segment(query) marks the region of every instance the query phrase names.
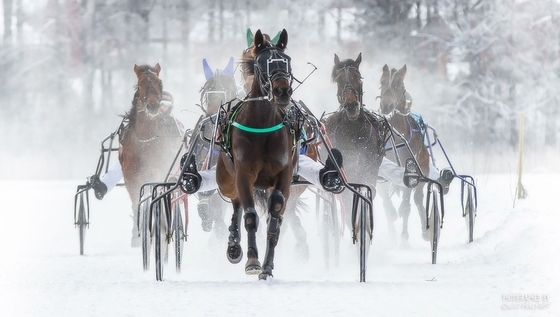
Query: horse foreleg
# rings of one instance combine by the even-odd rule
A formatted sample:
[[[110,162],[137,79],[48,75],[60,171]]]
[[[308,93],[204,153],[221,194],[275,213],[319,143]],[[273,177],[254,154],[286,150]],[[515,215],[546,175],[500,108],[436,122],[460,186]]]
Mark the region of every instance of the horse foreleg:
[[[245,226],[248,236],[247,262],[245,268],[246,274],[250,275],[259,274],[262,272],[262,268],[258,259],[258,250],[256,240],[256,231],[257,233],[259,219],[256,211],[254,207],[248,207],[245,212],[244,216]]]
[[[414,196],[414,201],[418,211],[421,222],[422,230],[422,236],[425,241],[429,241],[429,234],[427,228],[426,209],[424,205],[424,194],[423,190],[424,186],[424,183],[420,183],[415,189]]]
[[[240,262],[243,256],[243,252],[240,243],[241,239],[239,227],[240,221],[241,223],[242,208],[239,202],[233,202],[233,212],[231,221],[231,225],[229,227],[229,238],[227,252],[227,257],[230,263],[236,264]]]
[[[267,233],[267,246],[262,275],[261,273],[258,279],[267,279],[268,276],[272,276],[272,271],[274,267],[274,254],[280,233],[280,228],[282,221],[281,212],[284,208],[285,200],[282,191],[275,189],[269,199],[269,204],[268,209],[269,213],[269,217]]]
[[[411,189],[404,189],[403,192],[403,199],[399,208],[399,215],[403,218],[401,238],[402,242],[406,248],[408,245],[409,234],[408,229],[408,221],[410,214],[411,202],[410,204],[411,193]]]

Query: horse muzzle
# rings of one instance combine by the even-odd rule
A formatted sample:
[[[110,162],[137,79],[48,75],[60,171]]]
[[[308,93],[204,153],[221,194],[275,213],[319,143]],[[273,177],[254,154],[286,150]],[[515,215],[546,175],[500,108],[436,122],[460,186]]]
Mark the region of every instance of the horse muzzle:
[[[159,103],[155,104],[148,104],[146,107],[146,113],[150,119],[153,119],[160,115],[161,111],[160,112],[161,108]]]
[[[389,103],[385,103],[381,102],[380,105],[380,113],[386,116],[392,116],[396,107],[395,108],[395,104],[393,102]]]
[[[359,103],[357,102],[354,102],[350,103],[344,104],[344,112],[345,110],[347,116],[350,121],[354,121],[355,120],[359,117],[361,108]]]
[[[288,86],[289,87],[283,87],[274,89],[273,92],[273,97],[274,103],[281,107],[286,107],[289,103],[291,99],[292,92],[292,88]]]

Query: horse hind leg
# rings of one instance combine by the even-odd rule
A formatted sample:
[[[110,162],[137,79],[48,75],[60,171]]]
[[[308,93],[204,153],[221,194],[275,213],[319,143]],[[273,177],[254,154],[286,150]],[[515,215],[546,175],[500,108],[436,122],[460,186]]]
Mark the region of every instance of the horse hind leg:
[[[242,214],[241,209],[241,205],[238,203],[233,203],[233,212],[231,222],[231,224],[228,229],[229,229],[228,247],[227,249],[226,256],[230,263],[235,264],[239,263],[243,257],[243,253],[242,248],[240,244],[241,238],[239,225],[241,221],[241,216]]]
[[[392,245],[396,245],[396,239],[397,241],[396,235],[395,222],[397,218],[397,212],[394,206],[389,192],[390,188],[390,184],[383,184],[378,187],[379,189],[379,193],[382,199],[383,206],[385,211],[387,222],[389,235]]]
[[[215,193],[208,198],[209,206],[211,210],[212,220],[214,224],[213,226],[213,230],[216,237],[221,240],[226,237],[227,231],[227,227],[225,222],[224,217],[226,206],[218,193]]]
[[[278,190],[274,190],[269,199],[269,217],[267,233],[267,246],[264,264],[263,267],[263,272],[259,275],[259,279],[266,280],[268,276],[272,276],[272,271],[274,267],[274,256],[275,250],[280,234],[280,228],[282,221],[280,212],[283,210],[285,201],[283,194]]]

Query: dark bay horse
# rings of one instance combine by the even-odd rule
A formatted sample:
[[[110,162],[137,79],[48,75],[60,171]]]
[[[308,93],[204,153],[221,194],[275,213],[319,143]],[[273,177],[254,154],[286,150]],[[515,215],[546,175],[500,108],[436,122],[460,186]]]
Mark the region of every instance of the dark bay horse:
[[[176,121],[172,116],[161,111],[160,104],[162,96],[162,82],[159,76],[161,69],[160,64],[153,66],[147,65],[133,66],[137,77],[137,83],[131,109],[124,116],[124,123],[119,130],[119,160],[121,165],[126,188],[132,201],[134,226],[133,227],[133,246],[138,240],[136,212],[138,207],[141,186],[146,183],[157,182],[165,182],[167,174],[174,159],[177,150],[181,146],[182,136]]]
[[[203,60],[203,66],[206,82],[201,89],[200,106],[204,113],[203,117],[206,118],[216,114],[221,105],[231,101],[237,98],[237,88],[234,76],[234,60],[232,56],[224,70],[218,69],[212,70],[206,59]],[[214,233],[219,237],[227,235],[227,230],[224,218],[226,206],[225,202],[215,190],[207,192],[198,193],[199,202],[197,206],[197,210],[202,222],[202,227],[204,231],[208,232],[214,229]],[[209,169],[215,166],[219,153],[219,147],[215,146],[211,153],[209,146],[205,145],[195,149],[196,160],[198,163],[197,170],[204,170]],[[206,125],[204,135],[211,136],[213,133],[214,125]],[[199,131],[201,127],[196,127],[194,131]]]
[[[286,203],[286,208],[283,219],[283,225],[292,229],[296,240],[295,252],[298,259],[306,262],[309,258],[309,246],[307,242],[307,233],[301,222],[299,215],[302,211],[306,210],[307,207],[300,198],[307,188],[304,184],[290,187],[290,196]],[[248,48],[242,52],[242,59],[251,59],[255,58],[254,33],[248,28],[246,35]],[[308,143],[301,149],[300,154],[304,154],[315,161],[319,160],[319,154],[317,144],[313,143]],[[242,70],[243,86],[247,93],[250,91],[253,83],[254,74],[248,70],[247,72]],[[276,45],[281,34],[281,30],[271,39],[268,34],[262,33],[264,41],[268,42],[267,45]],[[303,135],[302,134],[301,139],[306,141],[312,135]],[[309,126],[304,127],[309,134],[312,132],[312,128]],[[297,180],[305,181],[300,176]],[[255,194],[263,194],[260,190]]]
[[[355,183],[365,184],[375,189],[380,165],[382,161],[390,128],[384,119],[378,115],[364,108],[362,100],[363,93],[362,78],[359,68],[362,58],[360,53],[356,59],[348,59],[341,61],[338,56],[334,54],[334,65],[332,71],[331,78],[337,85],[337,96],[339,104],[338,110],[322,119],[325,125],[326,131],[334,147],[339,148],[344,157],[344,169],[348,179]],[[352,195],[348,191],[342,194],[345,211],[350,211],[352,204]],[[351,216],[349,212],[345,212],[345,222],[352,228]]]
[[[227,252],[228,260],[233,263],[241,262],[243,253],[240,243],[241,215],[244,214],[243,223],[247,232],[247,259],[245,270],[247,274],[259,274],[259,279],[266,279],[272,275],[275,248],[279,238],[283,215],[286,207],[286,201],[290,195],[290,188],[293,177],[293,170],[299,156],[292,146],[300,131],[292,116],[293,112],[289,108],[292,91],[291,58],[284,53],[288,38],[287,31],[283,30],[276,46],[266,41],[259,29],[254,36],[254,51],[241,64],[245,73],[255,76],[250,91],[245,99],[225,115],[226,120],[221,124],[224,139],[221,143],[223,148],[217,165],[216,178],[221,193],[232,200],[233,213]],[[255,205],[254,189],[267,190],[270,194],[268,201],[268,219],[266,255],[262,266],[259,260],[256,238],[259,220]]]
[[[427,147],[424,142],[426,132],[426,128],[420,116],[412,114],[410,110],[411,106],[411,98],[404,85],[404,81],[407,70],[406,64],[398,70],[394,68],[390,69],[387,65],[384,65],[381,79],[380,110],[382,114],[388,118],[389,122],[399,133],[403,135],[410,147],[424,174],[428,175],[429,164],[430,156]],[[408,245],[408,219],[410,214],[411,204],[411,194],[414,189],[414,201],[419,213],[422,223],[423,237],[427,239],[425,208],[423,206],[423,202],[424,196],[423,191],[424,183],[421,183],[413,189],[407,188],[402,188],[402,201],[398,211],[398,215],[403,218],[403,225],[401,237],[405,246]],[[397,149],[397,154],[393,149],[392,145],[388,145],[386,154],[389,159],[403,166],[407,158],[411,157],[410,151],[401,144],[394,144]],[[396,210],[392,203],[389,186],[380,186],[380,191],[386,211],[391,213],[396,219]],[[399,143],[400,140],[396,139],[395,143]]]

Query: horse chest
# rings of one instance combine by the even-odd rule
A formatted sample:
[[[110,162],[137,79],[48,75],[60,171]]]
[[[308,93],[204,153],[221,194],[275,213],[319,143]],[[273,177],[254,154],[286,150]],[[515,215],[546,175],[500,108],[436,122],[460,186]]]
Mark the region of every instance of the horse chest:
[[[267,138],[258,135],[244,134],[240,133],[240,135],[232,145],[234,157],[236,161],[242,162],[248,164],[264,164],[272,166],[275,169],[282,169],[289,164],[291,157],[286,150],[289,146],[288,138],[281,137],[282,134],[275,135],[276,133]]]
[[[367,147],[376,140],[372,137],[372,127],[366,122],[362,120],[358,120],[354,121],[343,120],[331,128],[329,134],[333,135],[335,144],[340,147],[349,147],[354,148],[358,147],[362,148]]]

